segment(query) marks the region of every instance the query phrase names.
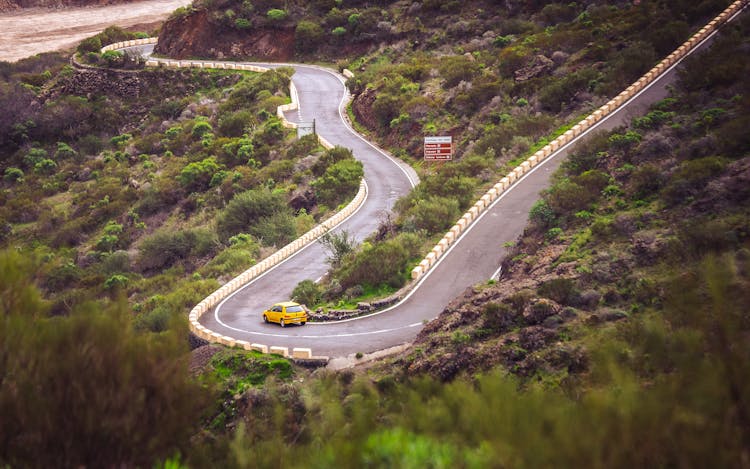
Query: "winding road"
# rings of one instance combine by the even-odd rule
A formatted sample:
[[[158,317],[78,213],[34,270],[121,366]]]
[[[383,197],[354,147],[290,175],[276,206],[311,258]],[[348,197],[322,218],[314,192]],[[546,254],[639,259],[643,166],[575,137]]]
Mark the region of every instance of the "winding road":
[[[412,341],[425,322],[435,318],[450,301],[460,295],[466,288],[497,276],[506,251],[504,243],[518,239],[528,221],[528,214],[540,191],[549,185],[550,177],[576,143],[594,131],[613,129],[644,113],[650,105],[668,95],[667,86],[674,81],[678,63],[609,116],[562,148],[519,180],[487,209],[461,236],[404,300],[388,309],[365,317],[329,323],[319,323],[283,328],[262,322],[261,313],[271,303],[288,299],[294,286],[301,280],[319,278],[326,270],[325,253],[319,243],[315,243],[243,287],[201,318],[201,323],[212,330],[239,340],[286,347],[309,347],[318,355],[338,357],[381,350]],[[319,133],[331,143],[353,149],[355,157],[364,162],[369,196],[361,209],[337,229],[346,229],[361,239],[374,231],[379,221],[391,208],[396,199],[408,191],[415,180],[404,166],[373,147],[351,129],[343,117],[342,108],[346,95],[343,78],[327,70],[294,64],[296,72],[292,79],[299,92],[299,115],[287,115],[289,120],[316,120]],[[697,51],[707,46],[708,40],[692,50]]]
[[[342,321],[281,328],[277,325],[262,323],[261,312],[272,303],[289,299],[295,284],[306,279],[316,280],[326,272],[326,254],[319,243],[314,243],[237,291],[201,318],[200,322],[209,329],[238,340],[285,347],[310,347],[315,354],[337,357],[386,349],[413,340],[425,322],[435,318],[449,302],[471,286],[497,276],[505,252],[504,243],[517,240],[528,221],[528,214],[540,191],[549,185],[550,177],[567,155],[572,145],[594,130],[612,129],[643,113],[651,104],[667,96],[666,88],[674,79],[675,71],[671,69],[619,110],[560,150],[518,181],[486,210],[428,273],[404,300],[389,309],[368,316]],[[294,64],[296,72],[292,79],[299,93],[299,111],[286,116],[292,121],[316,119],[318,132],[331,143],[352,149],[356,158],[364,162],[368,196],[362,208],[337,229],[345,229],[360,239],[372,233],[396,200],[410,190],[415,180],[403,164],[390,158],[367,143],[349,127],[342,115],[342,108],[346,95],[343,78],[327,70]]]
[[[201,323],[213,331],[241,340],[274,346],[311,348],[318,355],[338,357],[381,350],[412,341],[425,322],[435,318],[446,305],[468,287],[497,276],[505,253],[504,243],[516,240],[527,223],[527,216],[540,191],[548,186],[550,176],[564,159],[572,145],[594,130],[612,129],[643,113],[650,104],[667,96],[666,87],[676,79],[673,66],[619,109],[555,153],[517,181],[496,200],[460,237],[403,301],[388,309],[369,316],[339,322],[282,328],[262,322],[261,312],[272,303],[288,299],[295,284],[306,279],[316,280],[327,271],[326,253],[319,243],[313,243],[241,288],[201,318]],[[296,71],[293,79],[299,95],[299,110],[288,113],[287,118],[294,122],[316,120],[317,132],[331,143],[352,149],[356,158],[363,162],[368,191],[366,200],[360,209],[335,229],[346,230],[360,240],[372,233],[392,208],[395,200],[409,192],[418,180],[411,168],[374,147],[350,128],[343,116],[343,108],[347,98],[343,77],[329,70],[307,65],[293,65]],[[690,53],[705,47],[707,40]]]

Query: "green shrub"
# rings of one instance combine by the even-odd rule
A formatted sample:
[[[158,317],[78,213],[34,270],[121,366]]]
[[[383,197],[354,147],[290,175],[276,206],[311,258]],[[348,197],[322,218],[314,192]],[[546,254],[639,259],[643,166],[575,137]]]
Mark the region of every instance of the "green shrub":
[[[47,151],[41,148],[31,148],[23,158],[23,160],[26,166],[32,168],[43,160],[48,158],[48,154]]]
[[[564,178],[549,189],[545,196],[545,198],[550,208],[557,214],[564,215],[589,208],[590,204],[595,200],[599,192],[591,193],[584,187],[568,178]]]
[[[363,243],[360,249],[345,258],[341,268],[334,272],[334,277],[339,280],[341,287],[347,289],[357,285],[374,287],[385,285],[394,288],[402,286],[407,279],[409,260],[414,258],[418,253],[422,241],[420,236],[410,233],[402,233],[396,237],[385,241],[373,244]]]
[[[548,298],[558,303],[565,305],[575,305],[579,295],[575,281],[573,279],[563,278],[555,278],[542,283],[538,288],[538,293],[543,297]]]
[[[316,50],[325,39],[325,33],[322,27],[317,23],[312,21],[302,20],[297,25],[295,31],[295,47],[298,52],[307,53]]]
[[[78,53],[82,55],[91,52],[97,53],[102,49],[102,44],[101,40],[98,36],[94,36],[83,40],[77,47]]]
[[[120,274],[116,274],[111,276],[105,281],[104,286],[105,290],[118,290],[126,288],[129,282],[129,278],[126,276]]]
[[[267,18],[272,21],[281,21],[287,18],[288,15],[286,11],[282,9],[272,9],[267,12]]]
[[[363,165],[358,160],[348,159],[335,163],[327,168],[324,174],[312,182],[318,201],[331,207],[336,207],[341,203],[354,196],[359,188],[361,179],[364,175]]]
[[[406,212],[404,224],[416,230],[423,230],[430,234],[437,233],[445,230],[449,227],[459,218],[461,214],[458,200],[452,198],[437,196],[428,196],[428,198],[419,200]]]
[[[164,230],[156,232],[142,241],[139,247],[138,265],[144,270],[153,270],[168,267],[180,261],[189,261],[191,256],[200,257],[213,253],[217,246],[217,242],[213,233],[206,229],[191,229],[193,230],[173,231]]]
[[[318,240],[329,253],[327,260],[331,267],[335,268],[340,266],[342,261],[346,255],[353,251],[356,247],[356,241],[354,237],[350,235],[348,231],[344,230],[337,232],[327,232]]]
[[[213,128],[211,124],[207,121],[205,117],[198,117],[192,129],[192,133],[193,137],[202,138],[205,134],[213,132]]]
[[[13,167],[9,167],[5,169],[3,179],[7,182],[23,182],[24,178],[24,173],[21,169]]]
[[[331,32],[332,35],[336,37],[340,37],[344,36],[347,32],[346,28],[345,28],[341,26],[334,28]]]
[[[78,153],[66,143],[62,142],[58,142],[56,151],[54,155],[54,159],[58,160],[77,157]]]
[[[231,137],[241,137],[245,132],[246,128],[252,124],[255,120],[252,112],[248,110],[241,110],[227,114],[223,114],[219,121],[218,129],[220,135]]]
[[[292,300],[311,307],[320,302],[322,298],[322,289],[318,284],[311,280],[303,280],[296,285],[291,296]]]
[[[631,175],[629,183],[631,196],[635,199],[644,199],[654,194],[661,188],[664,183],[664,176],[659,166],[652,164],[644,164],[636,168]]]
[[[556,216],[554,211],[544,199],[541,199],[535,202],[530,211],[529,217],[531,221],[543,228],[547,228],[553,226],[556,222]]]
[[[125,55],[119,51],[110,50],[105,52],[101,55],[102,59],[108,67],[113,67],[122,66],[124,63]]]
[[[235,19],[234,24],[237,29],[244,30],[251,28],[251,24],[249,20],[245,18],[240,17]]]
[[[219,165],[216,161],[216,158],[212,156],[201,161],[190,163],[182,169],[177,179],[182,186],[189,191],[203,191],[207,189],[214,176],[222,169],[223,165]]]
[[[38,174],[42,174],[49,175],[54,173],[57,168],[57,163],[51,159],[45,158],[34,164],[34,172]]]
[[[263,188],[251,190],[235,195],[218,217],[217,222],[217,231],[221,239],[226,240],[239,233],[248,233],[259,238],[264,238],[264,242],[273,244],[276,240],[292,236],[294,228],[291,209],[287,206],[282,195]],[[273,234],[276,228],[281,229],[279,233]]]

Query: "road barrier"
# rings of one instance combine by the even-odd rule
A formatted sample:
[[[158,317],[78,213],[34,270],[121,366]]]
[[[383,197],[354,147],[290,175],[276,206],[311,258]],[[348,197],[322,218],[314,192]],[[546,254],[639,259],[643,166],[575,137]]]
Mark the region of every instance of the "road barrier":
[[[528,158],[486,192],[454,225],[411,272],[411,289],[429,271],[477,218],[499,197],[523,176],[580,135],[617,110],[621,106],[681,60],[693,49],[735,14],[745,7],[750,0],[737,0],[668,56],[625,90]],[[356,211],[366,198],[367,189],[364,179],[356,196],[345,208],[267,258],[247,270],[211,294],[192,309],[189,314],[190,330],[197,336],[210,342],[266,353],[274,353],[287,357],[303,359],[314,358],[310,348],[293,348],[291,356],[287,347],[269,346],[235,339],[211,330],[199,323],[200,317],[226,298],[281,262],[316,240]],[[150,57],[145,66],[157,67],[162,66],[177,68],[213,68],[265,72],[270,69],[249,64],[230,62],[217,62],[197,60],[185,61]],[[296,124],[287,120],[284,113],[298,108],[294,86],[290,81],[291,103],[278,107],[277,114],[285,127],[296,128]],[[156,43],[159,38],[149,38],[111,44],[102,48],[102,52],[136,46]],[[319,136],[320,144],[326,148],[333,148],[332,144]],[[354,75],[346,69],[346,77],[350,79]]]
[[[499,197],[524,175],[583,133],[611,114],[686,56],[693,48],[704,40],[736,13],[745,7],[750,2],[747,0],[738,0],[733,3],[713,20],[701,29],[673,52],[621,93],[528,158],[486,192],[454,225],[411,272],[412,288],[428,272],[479,216],[485,210]]]

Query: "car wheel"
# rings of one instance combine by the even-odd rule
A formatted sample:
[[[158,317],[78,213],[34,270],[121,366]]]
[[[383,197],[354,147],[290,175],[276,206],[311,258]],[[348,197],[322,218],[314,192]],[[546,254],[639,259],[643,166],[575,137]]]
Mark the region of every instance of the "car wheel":
[[[284,319],[280,319],[279,322],[280,325],[283,329],[285,326],[285,324]]]
[[[300,325],[304,326],[306,323],[307,322],[301,322]]]
[[[268,323],[269,321],[268,322],[268,317],[265,315],[263,315],[263,319],[264,323]]]

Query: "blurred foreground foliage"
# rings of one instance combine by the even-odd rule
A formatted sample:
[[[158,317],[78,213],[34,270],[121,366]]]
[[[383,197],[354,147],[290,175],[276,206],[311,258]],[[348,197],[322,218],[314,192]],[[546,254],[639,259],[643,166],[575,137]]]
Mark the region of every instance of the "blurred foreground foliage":
[[[68,316],[46,317],[44,303],[32,282],[33,262],[14,251],[2,251],[0,255],[0,284],[3,288],[0,315],[0,465],[11,467],[75,467],[146,466],[187,448],[189,436],[194,432],[208,395],[202,386],[187,374],[186,324],[174,324],[166,334],[140,334],[135,330],[124,297],[107,303],[82,303]]]

